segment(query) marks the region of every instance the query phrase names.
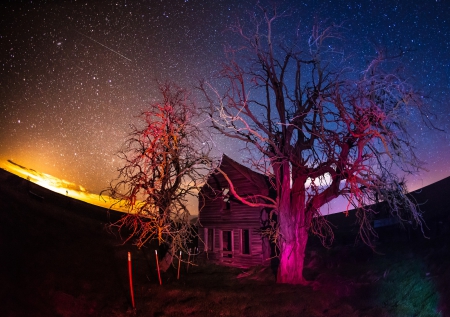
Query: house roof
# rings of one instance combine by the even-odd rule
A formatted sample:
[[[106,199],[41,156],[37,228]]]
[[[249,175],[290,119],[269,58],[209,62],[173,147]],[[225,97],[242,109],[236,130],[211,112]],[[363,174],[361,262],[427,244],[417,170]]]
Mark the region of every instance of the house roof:
[[[268,177],[264,175],[254,171],[251,169],[235,161],[226,155],[224,153],[219,166],[223,169],[227,167],[230,167],[236,170],[250,182],[263,192],[268,190]]]

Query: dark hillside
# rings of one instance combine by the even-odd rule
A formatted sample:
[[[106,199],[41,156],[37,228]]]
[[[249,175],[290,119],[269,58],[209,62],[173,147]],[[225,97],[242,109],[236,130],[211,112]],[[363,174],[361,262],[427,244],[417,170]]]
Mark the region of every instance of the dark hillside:
[[[410,193],[410,197],[418,204],[420,209],[423,213],[423,218],[426,224],[423,228],[425,236],[430,237],[436,237],[445,232],[449,233],[450,229],[450,176],[437,182]],[[348,217],[343,213],[339,213],[325,216],[335,227],[336,243],[341,244],[353,243],[358,232],[358,228],[355,225],[357,221],[354,210],[350,210]],[[397,223],[390,225],[384,226],[377,229],[379,235],[381,240],[408,240],[415,236],[422,238],[423,234],[420,230],[413,228],[407,224],[402,225]],[[374,209],[379,210],[379,214],[375,215],[374,220],[382,222],[383,219],[389,218],[388,212],[385,205],[382,204]]]
[[[448,222],[450,219],[449,206],[450,208],[450,177],[448,177],[414,192],[412,194],[414,198],[421,207],[424,212],[424,216],[425,220],[430,221],[437,221]]]
[[[108,304],[108,311],[115,310],[126,312],[128,306],[127,271],[127,257],[125,247],[119,245],[121,241],[105,230],[105,224],[111,219],[117,219],[118,214],[50,191],[0,169],[0,308],[2,316],[99,316]]]

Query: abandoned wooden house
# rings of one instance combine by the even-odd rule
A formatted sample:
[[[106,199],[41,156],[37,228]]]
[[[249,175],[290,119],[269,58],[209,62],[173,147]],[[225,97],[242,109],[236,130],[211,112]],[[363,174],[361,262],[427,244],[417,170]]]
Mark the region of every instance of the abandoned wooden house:
[[[248,267],[258,265],[268,265],[271,252],[269,240],[261,235],[261,231],[267,220],[267,210],[260,207],[251,207],[241,202],[231,195],[228,182],[223,175],[217,171],[210,176],[200,193],[199,210],[199,251],[206,255],[209,260],[215,263],[238,267]],[[243,197],[256,194],[268,195],[270,186],[267,177],[252,170],[238,163],[227,156],[223,155],[219,168],[230,178],[237,193]]]

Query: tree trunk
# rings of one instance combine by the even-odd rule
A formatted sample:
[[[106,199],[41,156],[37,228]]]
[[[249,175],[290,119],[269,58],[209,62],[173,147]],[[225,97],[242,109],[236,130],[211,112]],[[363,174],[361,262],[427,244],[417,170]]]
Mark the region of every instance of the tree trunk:
[[[277,274],[277,283],[300,284],[307,284],[307,282],[303,276],[303,272],[305,253],[306,246],[308,239],[308,233],[306,228],[293,222],[281,224],[280,231],[284,239],[280,245],[280,261]]]
[[[170,267],[172,264],[175,251],[172,244],[167,248],[167,249],[159,263],[160,269],[162,272],[166,272]]]

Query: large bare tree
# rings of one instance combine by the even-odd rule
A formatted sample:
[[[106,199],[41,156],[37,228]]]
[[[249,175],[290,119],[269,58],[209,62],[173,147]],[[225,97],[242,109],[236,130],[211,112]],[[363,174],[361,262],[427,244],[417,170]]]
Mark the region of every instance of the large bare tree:
[[[421,227],[422,223],[421,212],[408,197],[406,187],[401,175],[418,171],[421,165],[414,153],[413,143],[407,128],[410,115],[423,115],[425,111],[421,95],[403,79],[393,66],[394,58],[403,55],[400,51],[393,56],[382,50],[361,71],[351,66],[351,58],[345,58],[342,52],[341,26],[337,25],[323,27],[318,22],[312,26],[312,32],[307,36],[295,33],[298,28],[293,26],[293,39],[276,32],[275,24],[287,16],[285,12],[260,7],[251,15],[252,27],[248,29],[239,23],[231,27],[238,37],[236,46],[226,49],[227,59],[216,82],[203,82],[201,87],[208,101],[208,109],[214,128],[229,137],[245,143],[251,154],[250,164],[269,177],[276,192],[276,201],[267,196],[262,204],[252,197],[241,197],[233,190],[233,195],[242,202],[253,206],[258,205],[270,208],[275,219],[271,234],[278,247],[280,261],[277,282],[298,284],[307,283],[303,276],[305,249],[310,233],[318,235],[325,245],[333,240],[332,228],[321,212],[325,205],[341,195],[348,199],[347,209],[356,207],[361,239],[370,246],[374,232],[371,226],[372,203],[386,200],[392,214]]]
[[[187,243],[194,238],[195,233],[190,224],[189,198],[197,196],[198,190],[211,168],[208,143],[205,143],[199,125],[194,121],[198,119],[195,104],[191,101],[187,91],[171,83],[160,84],[162,101],[151,106],[141,114],[139,125],[131,125],[131,131],[126,141],[118,154],[123,163],[117,179],[113,180],[106,191],[112,197],[118,199],[118,203],[128,207],[128,213],[111,225],[121,230],[126,228],[127,240],[132,240],[139,248],[148,242],[155,241],[166,250],[161,266],[162,270],[168,269],[177,250],[187,251]]]

